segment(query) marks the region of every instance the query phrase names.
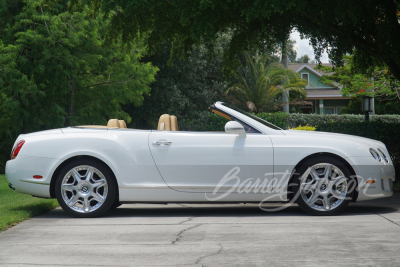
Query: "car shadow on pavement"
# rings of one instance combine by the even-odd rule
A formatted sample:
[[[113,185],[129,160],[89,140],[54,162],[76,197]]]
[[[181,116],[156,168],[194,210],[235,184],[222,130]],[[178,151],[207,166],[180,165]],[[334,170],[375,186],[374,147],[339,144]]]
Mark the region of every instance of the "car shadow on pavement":
[[[189,204],[185,204],[185,207],[172,207],[168,208],[158,207],[152,208],[148,207],[132,207],[126,208],[122,206],[118,209],[106,213],[105,216],[116,217],[143,216],[141,217],[157,217],[162,216],[175,217],[180,216],[184,217],[195,214],[195,216],[214,217],[244,217],[267,216],[309,216],[301,208],[296,205],[293,205],[282,210],[272,212],[268,212],[260,209],[257,205],[247,206],[249,205],[234,206],[232,205],[228,207],[221,205],[210,205],[194,206]],[[365,206],[351,205],[341,214],[347,216],[369,214],[383,214],[399,212],[399,210],[393,207],[371,206]]]
[[[282,216],[309,216],[299,207],[295,204],[286,208],[285,209],[273,212],[267,212],[262,210],[255,204],[215,204],[211,205],[197,204],[170,204],[166,205],[154,204],[127,204],[106,213],[101,217],[113,217],[117,218],[126,217],[189,217],[193,216],[198,217],[241,217]],[[352,216],[374,214],[386,214],[400,212],[398,207],[352,204],[340,215],[345,216]],[[56,218],[75,219],[59,208],[39,216],[42,218]],[[277,204],[273,204],[272,209],[278,206]]]

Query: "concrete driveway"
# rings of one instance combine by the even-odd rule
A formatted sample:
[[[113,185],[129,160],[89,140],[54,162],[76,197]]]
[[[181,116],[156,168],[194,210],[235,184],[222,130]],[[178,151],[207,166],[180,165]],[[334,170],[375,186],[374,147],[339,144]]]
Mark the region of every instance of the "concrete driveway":
[[[0,234],[0,266],[241,266],[400,266],[400,193],[391,198],[352,204],[342,216],[328,217],[315,217],[306,215],[295,205],[279,212],[269,213],[260,210],[257,205],[180,205],[176,204],[164,205],[124,205],[102,218],[90,219],[79,219],[68,217],[60,208],[22,223]]]

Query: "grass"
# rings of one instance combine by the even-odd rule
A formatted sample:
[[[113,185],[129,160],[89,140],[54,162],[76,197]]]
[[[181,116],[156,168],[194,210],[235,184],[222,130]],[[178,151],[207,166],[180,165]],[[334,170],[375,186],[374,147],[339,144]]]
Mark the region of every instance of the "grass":
[[[15,225],[32,217],[40,214],[47,211],[58,207],[58,202],[54,199],[45,199],[37,198],[11,190],[8,185],[5,175],[0,175],[0,232],[5,230]]]

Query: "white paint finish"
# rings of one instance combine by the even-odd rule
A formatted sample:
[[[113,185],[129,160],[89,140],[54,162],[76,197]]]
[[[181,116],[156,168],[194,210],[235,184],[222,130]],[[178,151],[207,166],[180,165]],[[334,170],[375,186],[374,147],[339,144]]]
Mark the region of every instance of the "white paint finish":
[[[262,134],[247,134],[247,138],[241,138],[237,135],[222,133],[177,132],[161,131],[154,131],[150,134],[149,141],[150,149],[158,169],[167,184],[172,188],[183,191],[192,192],[208,192],[212,191],[222,178],[234,168],[239,167],[240,171],[237,175],[242,181],[248,178],[264,178],[267,173],[271,178],[273,171],[273,147],[269,136]],[[152,144],[162,140],[168,141],[172,144],[162,146]],[[233,179],[224,185],[230,187],[234,185],[237,179]],[[234,173],[226,177],[232,177]]]
[[[18,156],[16,159],[8,161],[6,164],[6,170],[7,180],[14,185],[17,191],[23,193],[30,194],[41,197],[50,197],[49,186],[53,167],[61,163],[59,160],[50,158],[31,157],[23,156]],[[35,175],[40,175],[44,178],[38,179],[33,178],[34,174]]]
[[[287,130],[276,130],[225,106],[219,101],[214,106],[235,117],[261,132],[260,134],[247,134],[244,139],[235,134],[196,132],[179,132],[118,129],[63,128],[18,136],[16,142],[22,139],[26,141],[16,159],[8,161],[6,167],[6,175],[9,182],[13,183],[17,190],[37,196],[48,197],[51,179],[56,168],[64,161],[75,156],[91,156],[99,159],[110,167],[117,179],[120,190],[121,202],[208,202],[205,192],[211,193],[222,178],[237,167],[240,171],[233,176],[240,178],[240,184],[236,184],[237,179],[232,179],[221,185],[219,193],[234,188],[234,193],[219,201],[241,202],[246,201],[258,201],[272,195],[251,192],[247,194],[238,194],[246,185],[244,181],[254,182],[258,178],[263,182],[264,178],[271,178],[272,172],[280,182],[281,192],[285,192],[289,176],[287,176],[301,160],[310,155],[318,153],[332,153],[346,160],[353,168],[358,176],[359,185],[365,182],[366,176],[376,180],[375,187],[371,186],[359,193],[359,200],[390,196],[392,192],[388,191],[389,180],[394,180],[394,169],[392,163],[378,162],[370,155],[369,148],[380,149],[389,157],[387,150],[382,142],[354,136],[328,133]],[[22,178],[30,180],[33,175],[43,175],[39,182],[46,185],[21,182]],[[275,196],[269,201],[280,201],[282,196]],[[160,146],[151,144],[158,141],[167,142]],[[380,180],[383,180],[386,189],[382,189]]]

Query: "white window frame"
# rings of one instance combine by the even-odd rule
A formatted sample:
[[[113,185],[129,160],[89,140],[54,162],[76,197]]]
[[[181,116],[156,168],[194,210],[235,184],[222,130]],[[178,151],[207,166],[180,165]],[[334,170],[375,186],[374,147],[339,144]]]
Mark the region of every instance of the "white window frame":
[[[333,108],[333,114],[329,114],[332,115],[338,114],[336,112],[336,107],[329,107],[330,106],[326,107],[324,105],[323,112],[324,110],[323,114],[325,115],[326,114],[325,110],[328,109],[332,109]]]
[[[308,84],[306,85],[309,86],[309,73],[301,73],[301,78],[304,79],[303,77],[303,75],[307,75],[307,79],[304,80],[307,80]]]

